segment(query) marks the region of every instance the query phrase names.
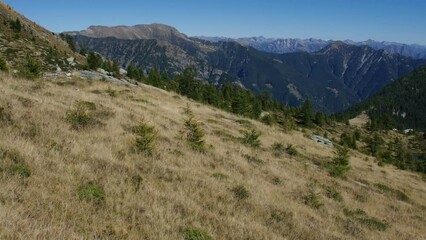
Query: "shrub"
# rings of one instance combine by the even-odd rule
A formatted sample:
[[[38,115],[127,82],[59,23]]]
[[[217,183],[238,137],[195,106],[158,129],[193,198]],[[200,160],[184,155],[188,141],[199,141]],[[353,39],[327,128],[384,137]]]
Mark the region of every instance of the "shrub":
[[[155,145],[155,141],[157,136],[157,132],[153,126],[151,126],[147,125],[144,119],[142,118],[139,123],[139,124],[133,127],[132,131],[135,136],[134,140],[133,145],[136,151],[145,153],[148,155],[152,155]]]
[[[198,228],[192,227],[186,227],[183,232],[184,240],[212,240],[213,238],[206,232],[205,231]]]
[[[12,118],[10,112],[8,111],[9,110],[3,107],[0,107],[0,123],[4,124],[8,124],[12,123]]]
[[[240,200],[244,200],[248,198],[249,198],[250,194],[246,187],[242,185],[238,185],[232,189],[232,191],[234,194],[235,198],[237,198],[240,202]]]
[[[185,112],[187,116],[184,123],[184,128],[182,132],[185,136],[188,143],[193,150],[200,152],[205,152],[204,132],[201,128],[199,123],[195,118],[193,113],[189,105],[186,106]]]
[[[298,155],[298,151],[297,150],[292,144],[288,144],[286,150],[287,154],[292,155],[290,156],[294,156]]]
[[[108,87],[108,90],[107,88],[106,93],[111,97],[116,97],[117,95],[116,90],[115,90],[110,87]]]
[[[135,189],[135,194],[140,188],[140,186],[143,180],[143,178],[139,175],[134,175],[133,177],[132,175],[131,182]]]
[[[88,183],[86,184],[81,184],[78,188],[78,195],[80,199],[88,202],[92,202],[98,204],[99,204],[105,201],[105,193],[104,189],[100,186],[96,185],[92,183]]]
[[[18,163],[17,165],[16,163],[15,170],[14,168],[16,174],[17,174],[22,177],[26,178],[30,177],[31,173],[31,170],[30,169],[26,164],[22,163]]]
[[[348,155],[349,150],[345,147],[342,148],[338,148],[337,151],[337,156],[334,157],[332,162],[326,164],[325,166],[328,170],[330,175],[334,177],[346,178],[345,177],[346,172],[350,170],[349,161],[349,153]]]
[[[338,202],[342,202],[343,200],[343,198],[341,194],[333,187],[328,186],[328,187],[325,188],[326,191],[326,195],[328,198],[336,200]]]
[[[313,208],[318,209],[323,206],[323,204],[320,200],[319,193],[315,192],[314,189],[309,189],[308,193],[307,194],[303,196],[303,200],[305,204]]]
[[[1,56],[0,58],[0,71],[4,71],[6,72],[8,71],[8,67],[6,62]]]
[[[390,224],[384,221],[381,221],[375,218],[359,218],[358,220],[361,224],[365,225],[371,230],[385,231],[386,229],[390,227]]]
[[[20,67],[19,72],[19,76],[29,79],[34,79],[39,77],[42,71],[42,65],[39,60],[30,56],[27,56],[26,62]]]
[[[79,130],[91,125],[92,125],[97,122],[96,121],[92,116],[89,111],[87,106],[83,103],[78,102],[73,110],[68,110],[66,114],[66,118],[67,122],[71,124],[72,129]]]
[[[281,157],[281,156],[285,151],[284,145],[280,143],[274,143],[272,146],[273,155],[276,157]]]
[[[261,133],[257,131],[254,129],[253,129],[249,131],[244,131],[243,134],[244,135],[242,139],[242,143],[251,147],[255,148],[259,148],[261,145],[259,138],[261,134]]]
[[[376,183],[375,186],[381,190],[389,193],[393,194],[398,200],[407,202],[409,201],[409,197],[403,192],[399,190],[395,189],[384,184]]]

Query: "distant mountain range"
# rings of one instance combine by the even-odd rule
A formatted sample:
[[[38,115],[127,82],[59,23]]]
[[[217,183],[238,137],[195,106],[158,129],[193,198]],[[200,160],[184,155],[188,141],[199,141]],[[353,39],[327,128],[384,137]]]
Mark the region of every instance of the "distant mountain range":
[[[212,42],[227,41],[235,41],[245,46],[250,46],[259,50],[274,53],[283,54],[281,53],[302,52],[315,52],[336,41],[331,40],[313,39],[314,38],[306,39],[299,39],[293,38],[281,39],[260,37],[240,38],[235,39],[222,37],[205,37],[202,36],[198,37],[194,37]],[[348,44],[360,46],[365,45],[377,50],[385,50],[389,53],[394,54],[399,54],[403,56],[411,57],[417,59],[426,59],[426,46],[415,44],[405,44],[393,42],[388,42],[384,41],[380,42],[369,39],[370,40],[359,42],[348,40],[344,40],[343,42]]]
[[[264,51],[233,41],[209,41],[197,38],[189,38],[172,27],[160,24],[151,25],[121,26],[112,27],[94,26],[82,31],[67,33],[74,36],[79,45],[99,53],[108,58],[117,60],[122,66],[127,66],[131,63],[143,68],[158,67],[171,73],[182,71],[187,65],[193,65],[197,68],[199,77],[217,85],[227,82],[232,82],[256,93],[267,92],[271,93],[273,97],[284,104],[293,106],[301,104],[305,100],[309,98],[313,100],[316,109],[331,113],[345,109],[357,103],[378,91],[388,84],[423,64],[426,60],[418,60],[396,54],[391,54],[384,50],[376,50],[366,45],[358,46],[340,42],[332,42],[321,47],[321,40],[311,40],[311,44],[304,44],[303,49],[309,50],[280,54]],[[303,45],[294,43],[288,44],[295,49],[301,49]]]

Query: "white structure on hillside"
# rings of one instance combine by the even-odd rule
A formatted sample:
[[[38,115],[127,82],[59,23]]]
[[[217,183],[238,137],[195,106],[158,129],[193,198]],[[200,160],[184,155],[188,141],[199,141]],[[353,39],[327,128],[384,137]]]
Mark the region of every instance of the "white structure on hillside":
[[[321,143],[329,147],[333,147],[333,145],[332,141],[329,140],[329,139],[316,135],[312,135],[311,139],[318,143]]]

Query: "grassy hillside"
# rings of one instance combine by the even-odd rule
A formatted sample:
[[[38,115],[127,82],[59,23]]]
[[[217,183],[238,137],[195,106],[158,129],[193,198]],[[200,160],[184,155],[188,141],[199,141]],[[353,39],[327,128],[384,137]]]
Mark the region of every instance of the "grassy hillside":
[[[190,101],[183,97],[144,85],[133,88],[77,79],[69,80],[42,80],[36,81],[18,80],[6,75],[0,76],[0,238],[5,239],[196,239],[210,239],[268,239],[426,239],[426,202],[426,184],[420,175],[395,169],[391,166],[379,167],[371,158],[354,151],[350,152],[350,168],[346,179],[332,178],[322,166],[333,158],[335,150],[315,143],[300,132],[284,133],[274,128]],[[204,131],[205,153],[195,151],[185,140],[183,133],[187,103],[191,107],[200,127]],[[243,144],[243,132],[253,128],[261,132],[259,148]],[[143,141],[140,133],[154,137],[155,142]],[[153,145],[152,153],[137,151]]]
[[[42,71],[55,71],[59,67],[65,71],[74,68],[67,60],[67,58],[73,57],[75,63],[83,63],[84,59],[82,55],[77,54],[71,50],[65,42],[61,40],[59,36],[38,25],[34,22],[26,18],[1,1],[0,4],[0,58],[6,61],[8,66],[13,70],[22,71],[29,59],[37,60]]]

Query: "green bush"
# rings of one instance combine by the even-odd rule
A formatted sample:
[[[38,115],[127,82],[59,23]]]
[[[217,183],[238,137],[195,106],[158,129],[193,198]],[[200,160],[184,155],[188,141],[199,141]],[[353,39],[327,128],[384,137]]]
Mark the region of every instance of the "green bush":
[[[288,154],[292,156],[294,156],[298,155],[298,151],[297,150],[292,144],[288,144],[286,148],[287,155]]]
[[[144,119],[142,118],[139,123],[139,124],[133,127],[132,131],[135,136],[133,144],[134,148],[137,152],[142,152],[147,154],[148,155],[152,155],[155,145],[155,141],[157,136],[157,132],[153,126],[151,126],[147,125]]]
[[[232,191],[234,194],[235,198],[237,198],[240,202],[240,200],[244,200],[250,197],[250,194],[246,187],[242,185],[238,185],[232,189]]]
[[[318,209],[323,206],[323,204],[320,199],[319,194],[320,193],[316,193],[313,189],[309,189],[309,190],[307,194],[303,196],[303,200],[305,204],[313,208]]]
[[[390,227],[390,224],[384,221],[381,221],[375,218],[359,218],[358,221],[362,224],[366,226],[371,230],[385,231],[386,229]]]
[[[32,79],[30,80],[40,77],[42,71],[43,71],[41,62],[35,58],[31,57],[32,56],[27,56],[26,62],[19,68],[19,76],[24,77],[22,78]]]
[[[18,163],[17,165],[16,163],[15,169],[15,173],[22,177],[26,178],[30,177],[31,173],[31,170],[30,169],[26,164],[22,163]]]
[[[88,183],[86,184],[81,184],[78,188],[78,195],[80,199],[88,202],[92,202],[98,204],[103,203],[105,200],[106,195],[104,189],[100,186],[96,185],[92,183]]]
[[[83,104],[80,102],[76,104],[74,109],[68,110],[66,114],[66,121],[71,124],[72,129],[79,130],[80,130],[96,123],[96,121],[93,117],[91,113],[90,113],[87,105],[83,103]]]
[[[379,189],[385,192],[387,192],[395,196],[398,200],[407,202],[409,201],[409,197],[403,192],[399,190],[395,189],[384,184],[376,183],[375,186]]]
[[[186,227],[183,232],[184,240],[212,240],[213,238],[206,232],[205,231],[198,228],[192,227]]]
[[[8,67],[6,62],[1,56],[0,58],[0,71],[4,71],[6,72],[8,71]]]
[[[334,157],[332,162],[326,163],[324,167],[328,169],[330,175],[334,177],[345,178],[346,178],[346,174],[349,169],[350,169],[349,162],[349,153],[348,155],[349,150],[345,147],[341,148],[338,148],[336,154],[337,156]]]
[[[333,187],[328,186],[324,189],[326,190],[326,195],[328,198],[336,200],[338,202],[342,202],[343,200],[343,198],[341,194]]]
[[[4,124],[8,124],[12,123],[12,119],[11,114],[8,110],[9,109],[3,108],[5,107],[0,107],[0,123]]]
[[[106,93],[111,97],[116,97],[117,95],[116,90],[115,90],[110,87],[108,87],[108,90],[107,88]]]
[[[204,152],[206,151],[204,139],[204,132],[201,128],[199,123],[195,118],[193,113],[189,105],[186,106],[185,112],[187,116],[184,123],[184,129],[182,130],[182,134],[184,134],[188,143],[193,150],[200,152]]]
[[[282,157],[280,156],[285,152],[285,148],[283,144],[279,143],[274,143],[272,146],[273,155],[278,158],[278,157]]]
[[[261,133],[257,131],[254,129],[253,129],[249,131],[244,131],[243,134],[242,143],[251,147],[255,148],[259,148],[261,145],[259,137],[260,137]]]

